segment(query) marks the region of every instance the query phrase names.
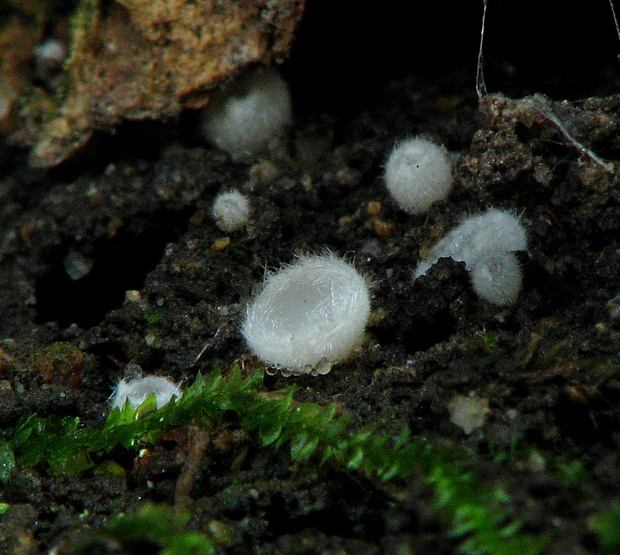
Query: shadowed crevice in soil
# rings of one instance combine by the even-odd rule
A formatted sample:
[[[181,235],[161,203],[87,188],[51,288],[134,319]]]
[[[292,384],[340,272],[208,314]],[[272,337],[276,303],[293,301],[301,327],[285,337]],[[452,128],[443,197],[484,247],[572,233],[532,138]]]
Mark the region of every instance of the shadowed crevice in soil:
[[[66,246],[59,247],[53,256],[50,270],[36,281],[37,312],[36,323],[55,322],[62,328],[76,323],[80,328],[89,328],[99,323],[107,313],[122,306],[126,291],[141,289],[146,277],[161,260],[165,247],[168,243],[175,242],[183,231],[189,215],[187,209],[177,212],[163,211],[155,215],[132,217],[116,236],[108,240],[95,242],[91,253],[85,254],[74,248]]]

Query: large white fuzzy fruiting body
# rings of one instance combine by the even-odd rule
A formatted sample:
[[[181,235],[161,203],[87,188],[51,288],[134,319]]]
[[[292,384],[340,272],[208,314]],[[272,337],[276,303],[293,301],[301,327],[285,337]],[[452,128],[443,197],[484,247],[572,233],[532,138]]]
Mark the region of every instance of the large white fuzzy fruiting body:
[[[452,162],[447,150],[442,146],[420,137],[414,137],[398,144],[389,155],[385,167],[384,180],[390,194],[400,208],[410,214],[418,214],[426,212],[434,202],[441,200],[447,197],[451,189],[453,181]]]
[[[490,207],[486,212],[463,219],[459,225],[451,231],[433,247],[428,257],[419,263],[415,273],[416,277],[425,274],[429,268],[441,258],[448,257],[456,261],[463,261],[470,270],[480,259],[486,258],[495,253],[513,252],[527,249],[527,235],[524,227],[516,216],[508,211]]]
[[[169,403],[173,397],[177,398],[181,398],[183,394],[182,390],[168,378],[157,376],[147,376],[129,380],[121,380],[118,384],[112,396],[112,408],[123,408],[126,402],[136,408],[140,407],[148,398],[154,395],[157,409],[161,408]]]
[[[260,69],[234,83],[226,89],[213,95],[211,100],[202,113],[201,129],[207,140],[219,148],[229,153],[233,159],[251,158],[263,153],[274,150],[281,146],[281,139],[292,122],[292,107],[290,93],[287,84],[274,68],[260,68]]]
[[[526,230],[517,217],[508,211],[491,208],[484,213],[466,218],[433,247],[428,257],[420,262],[415,271],[415,278],[425,275],[429,268],[441,258],[445,257],[464,262],[472,280],[472,286],[479,296],[500,307],[514,304],[520,291],[522,282],[522,273],[514,251],[527,250],[527,237]]]
[[[370,297],[368,284],[362,275],[350,264],[332,254],[302,256],[294,263],[267,277],[262,290],[248,308],[242,327],[242,333],[251,351],[270,367],[282,370],[285,375],[309,373],[328,373],[333,363],[345,360],[360,343],[370,314]]]
[[[218,227],[225,232],[234,232],[246,226],[250,219],[252,211],[249,199],[237,190],[220,193],[215,199],[212,208],[212,215]]]

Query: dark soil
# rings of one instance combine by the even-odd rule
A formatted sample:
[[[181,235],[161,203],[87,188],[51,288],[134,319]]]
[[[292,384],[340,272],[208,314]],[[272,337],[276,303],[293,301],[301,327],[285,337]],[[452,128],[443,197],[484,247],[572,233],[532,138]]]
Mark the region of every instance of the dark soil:
[[[407,424],[413,432],[474,450],[482,474],[508,488],[527,531],[554,533],[550,553],[589,553],[598,550],[587,516],[606,508],[620,495],[620,194],[617,162],[620,158],[620,98],[612,15],[589,5],[573,16],[553,5],[538,12],[535,2],[504,3],[488,22],[486,85],[498,93],[479,100],[474,91],[480,6],[424,8],[400,16],[395,3],[334,14],[323,3],[310,1],[295,49],[282,70],[291,83],[297,112],[287,159],[236,164],[197,138],[194,112],[174,124],[127,124],[112,136],[98,136],[78,158],[52,171],[29,170],[26,153],[2,145],[0,276],[1,383],[0,424],[7,429],[27,414],[79,416],[84,425],[101,427],[109,411],[109,397],[116,382],[139,369],[187,384],[199,373],[238,362],[256,368],[238,331],[243,310],[267,268],[292,261],[296,254],[327,249],[349,258],[373,283],[373,318],[362,350],[352,363],[336,365],[328,376],[267,377],[268,390],[298,383],[297,400],[339,404],[360,423],[386,428]],[[287,452],[262,449],[231,421],[226,440],[206,451],[190,493],[193,526],[216,520],[231,523],[238,536],[226,553],[452,553],[458,545],[432,511],[432,494],[420,476],[412,476],[398,502],[378,485],[327,466],[293,467]],[[63,553],[82,544],[99,553],[122,553],[120,546],[97,544],[93,533],[115,515],[149,500],[174,504],[176,483],[191,442],[185,429],[174,431],[145,455],[119,449],[113,459],[126,470],[126,477],[89,473],[77,477],[51,476],[36,468],[16,470],[1,499],[10,505],[0,524],[3,552]],[[519,255],[526,280],[517,304],[506,310],[477,299],[464,266],[445,258],[414,284],[411,272],[422,255],[462,218],[492,205],[519,213],[529,234],[529,250]],[[422,133],[443,143],[458,156],[455,192],[424,216],[407,216],[391,202],[382,183],[382,164],[397,139]],[[215,194],[236,187],[250,195],[256,214],[247,229],[230,234],[231,243],[220,251],[213,242],[222,236],[209,215]],[[477,397],[490,408],[483,425],[468,434],[451,422],[448,404],[457,395]],[[63,366],[37,362],[55,342],[68,342],[84,353]],[[567,485],[555,468],[557,461],[580,461],[588,472],[578,485]]]

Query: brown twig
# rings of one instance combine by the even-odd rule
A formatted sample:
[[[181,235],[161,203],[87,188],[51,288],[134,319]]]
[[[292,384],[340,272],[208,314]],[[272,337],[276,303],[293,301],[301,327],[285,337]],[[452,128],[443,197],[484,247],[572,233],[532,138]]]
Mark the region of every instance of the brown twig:
[[[197,426],[189,426],[189,450],[185,463],[177,481],[175,489],[175,501],[174,508],[176,515],[180,514],[187,508],[191,501],[191,491],[194,484],[198,469],[206,449],[211,440],[210,434],[205,430]]]

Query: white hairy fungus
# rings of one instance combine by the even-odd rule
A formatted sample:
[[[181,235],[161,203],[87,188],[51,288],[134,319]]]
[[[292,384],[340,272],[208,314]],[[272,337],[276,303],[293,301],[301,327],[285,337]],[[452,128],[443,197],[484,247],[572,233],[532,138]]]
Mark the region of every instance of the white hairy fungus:
[[[47,39],[34,48],[33,52],[35,60],[38,65],[52,68],[60,66],[65,60],[67,55],[67,49],[64,44],[64,43],[56,39]]]
[[[292,122],[292,105],[288,85],[274,68],[261,68],[239,80],[224,90],[214,94],[210,102],[203,110],[201,120],[201,130],[209,142],[228,153],[236,160],[254,157],[263,153],[275,150],[281,146],[281,139]]]
[[[212,215],[218,227],[225,232],[231,232],[236,231],[246,226],[250,219],[252,211],[249,198],[236,190],[232,190],[218,194],[214,201],[212,208]]]
[[[147,399],[153,395],[155,396],[157,409],[161,408],[169,403],[173,397],[177,398],[181,398],[183,394],[182,390],[168,378],[157,376],[147,376],[129,380],[121,380],[118,384],[112,396],[112,407],[122,409],[126,402],[136,408],[140,407]]]
[[[400,208],[410,214],[420,214],[426,212],[434,202],[444,199],[448,196],[453,183],[452,162],[447,150],[442,146],[420,137],[415,137],[401,142],[392,150],[385,165],[384,181],[391,196]]]
[[[242,327],[242,333],[251,351],[270,367],[279,369],[285,375],[310,373],[314,375],[328,373],[332,364],[345,360],[360,343],[370,314],[370,297],[368,284],[362,275],[350,264],[332,254],[302,256],[294,263],[266,277],[262,290],[249,306]]]
[[[484,425],[486,417],[490,412],[488,400],[471,396],[455,395],[448,404],[448,410],[450,414],[450,421],[464,431],[467,436]]]
[[[474,290],[480,297],[497,306],[507,306],[515,303],[521,288],[522,280],[522,272],[514,252],[527,249],[527,237],[526,230],[517,217],[508,211],[491,208],[484,213],[466,218],[433,247],[429,256],[418,264],[415,273],[415,278],[422,276],[441,258],[445,257],[464,262],[471,278]]]
[[[518,261],[513,252],[495,254],[476,263],[470,273],[473,288],[477,295],[496,306],[512,306],[516,301],[522,286],[522,272]]]

